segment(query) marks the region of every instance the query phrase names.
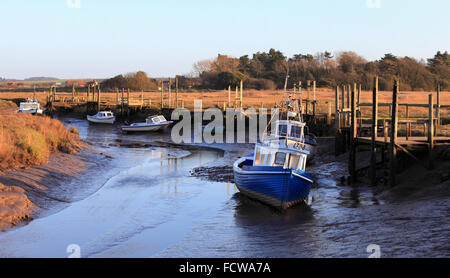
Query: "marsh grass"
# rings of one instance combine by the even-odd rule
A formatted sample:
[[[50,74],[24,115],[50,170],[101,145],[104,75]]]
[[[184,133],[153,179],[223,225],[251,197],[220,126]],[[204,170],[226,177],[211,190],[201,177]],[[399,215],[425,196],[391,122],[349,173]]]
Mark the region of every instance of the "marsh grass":
[[[5,112],[0,117],[0,169],[8,169],[32,166],[37,165],[42,165],[47,163],[52,152],[74,153],[80,150],[81,142],[77,133],[69,131],[60,121],[46,117],[41,117],[23,114],[14,114],[10,112]]]

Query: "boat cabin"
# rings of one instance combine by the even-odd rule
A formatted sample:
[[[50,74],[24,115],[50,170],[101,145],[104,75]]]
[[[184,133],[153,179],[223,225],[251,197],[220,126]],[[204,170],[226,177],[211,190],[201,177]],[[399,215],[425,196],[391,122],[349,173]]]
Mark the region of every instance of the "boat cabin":
[[[303,141],[304,139],[304,129],[306,124],[301,122],[281,120],[276,122],[276,137],[286,138],[292,140]]]
[[[109,111],[101,111],[103,112],[98,112],[98,114],[96,116],[100,118],[107,118],[114,117],[113,113]]]
[[[305,171],[307,158],[307,153],[301,151],[293,150],[285,148],[274,148],[267,146],[261,145],[257,145],[255,149],[254,159],[253,162],[253,166],[283,167],[284,169],[288,169]]]
[[[24,102],[20,103],[20,107],[19,110],[23,112],[28,111],[34,110],[38,110],[40,109],[40,105],[39,102],[33,101],[27,101],[29,102]]]
[[[146,120],[147,124],[156,124],[160,123],[167,122],[167,121],[164,116],[154,116],[152,117],[148,117]]]

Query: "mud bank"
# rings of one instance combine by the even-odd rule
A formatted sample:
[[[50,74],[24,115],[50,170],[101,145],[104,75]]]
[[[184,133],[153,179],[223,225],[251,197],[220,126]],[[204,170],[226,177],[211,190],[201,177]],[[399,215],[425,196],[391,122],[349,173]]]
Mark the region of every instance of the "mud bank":
[[[19,169],[0,172],[0,229],[16,226],[31,220],[56,212],[85,195],[94,190],[93,185],[89,185],[79,184],[73,181],[81,176],[91,172],[100,170],[105,167],[110,159],[108,155],[96,151],[94,147],[90,146],[86,146],[81,152],[76,154],[53,153],[50,157],[48,165],[30,167],[26,169]],[[75,194],[75,192],[85,192],[80,194]]]
[[[0,229],[4,229],[5,227],[14,226],[18,224],[23,221],[30,220],[34,205],[28,198],[25,193],[23,189],[18,187],[6,186],[0,183]]]

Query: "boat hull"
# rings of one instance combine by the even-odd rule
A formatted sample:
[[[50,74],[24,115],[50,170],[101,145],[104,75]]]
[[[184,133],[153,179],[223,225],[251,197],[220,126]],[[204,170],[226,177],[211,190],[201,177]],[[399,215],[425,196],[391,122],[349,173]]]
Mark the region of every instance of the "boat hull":
[[[156,125],[150,125],[132,126],[122,126],[122,131],[127,132],[153,132],[161,130],[165,128],[171,124],[169,123],[164,123],[166,124]]]
[[[115,120],[116,120],[115,117],[101,119],[94,117],[88,116],[87,119],[89,122],[99,124],[114,124]]]
[[[27,114],[38,115],[43,115],[43,110],[39,109],[34,109],[32,110],[18,110],[13,112],[18,113]]]
[[[294,171],[280,167],[251,167],[253,160],[249,158],[245,158],[237,161],[234,166],[234,175],[236,184],[241,193],[249,197],[269,205],[283,210],[303,202],[308,198],[314,177],[306,172]]]

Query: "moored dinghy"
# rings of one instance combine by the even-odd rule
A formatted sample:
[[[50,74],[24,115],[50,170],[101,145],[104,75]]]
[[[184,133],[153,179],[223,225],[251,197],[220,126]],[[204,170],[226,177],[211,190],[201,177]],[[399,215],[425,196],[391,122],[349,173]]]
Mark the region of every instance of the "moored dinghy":
[[[164,116],[153,116],[147,118],[145,123],[135,123],[130,125],[124,126],[121,127],[123,132],[141,132],[158,131],[163,129],[173,123],[173,121],[167,121]]]
[[[114,123],[116,119],[112,111],[102,111],[100,112],[93,116],[87,116],[87,120],[92,123],[103,124],[114,124]]]

